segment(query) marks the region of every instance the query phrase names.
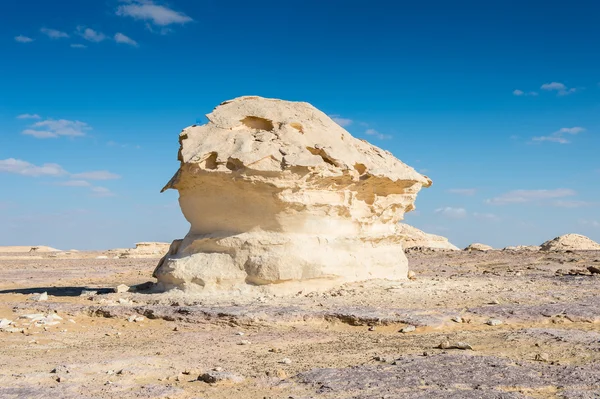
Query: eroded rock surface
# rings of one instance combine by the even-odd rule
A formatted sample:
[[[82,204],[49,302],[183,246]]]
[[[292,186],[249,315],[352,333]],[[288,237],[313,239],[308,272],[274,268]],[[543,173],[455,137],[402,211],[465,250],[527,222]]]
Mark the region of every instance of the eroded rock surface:
[[[569,250],[573,251],[582,250],[600,250],[600,244],[583,235],[575,234],[566,234],[545,242],[541,246],[541,251],[564,251]]]
[[[186,237],[173,243],[166,257],[161,261],[154,274],[163,289],[177,288],[189,290],[228,289],[249,283],[255,285],[301,281],[307,286],[310,280],[337,282],[379,278],[402,279],[407,276],[407,261],[396,228],[404,213],[412,210],[419,189],[431,185],[431,180],[400,161],[390,153],[352,136],[323,113],[309,104],[256,97],[242,97],[223,103],[207,116],[207,125],[187,127],[180,135],[180,168],[165,188],[179,190],[181,210],[192,226]]]
[[[477,251],[482,252],[492,250],[494,250],[495,249],[491,246],[485,244],[477,243],[473,243],[464,249],[466,251]]]

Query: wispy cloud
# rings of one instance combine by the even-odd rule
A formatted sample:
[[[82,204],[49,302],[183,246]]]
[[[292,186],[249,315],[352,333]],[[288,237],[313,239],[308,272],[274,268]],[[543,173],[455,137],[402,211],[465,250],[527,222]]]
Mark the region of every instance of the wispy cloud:
[[[595,206],[599,205],[600,203],[578,200],[557,200],[552,203],[553,206],[565,208],[577,208]]]
[[[52,39],[69,38],[69,35],[66,33],[58,30],[46,28],[42,28],[41,27],[40,32]]]
[[[533,137],[532,140],[534,142],[542,142],[546,141],[551,142],[556,142],[562,144],[568,144],[572,142],[565,136],[572,135],[576,135],[580,133],[585,131],[586,129],[582,127],[572,127],[570,128],[562,128],[548,136],[543,136]]]
[[[447,190],[448,193],[466,196],[471,196],[476,194],[477,190],[478,189],[472,188],[458,188],[454,189],[451,189]]]
[[[94,171],[72,174],[71,177],[75,179],[92,180],[109,180],[118,179],[122,177],[117,174],[104,170],[99,171]]]
[[[138,46],[138,43],[134,40],[127,36],[121,33],[115,33],[114,38],[115,42],[123,44],[125,44],[136,47]]]
[[[366,134],[370,136],[373,136],[381,140],[385,140],[390,139],[393,137],[390,135],[383,134],[374,129],[370,128],[365,131],[365,135]]]
[[[100,32],[98,32],[90,28],[86,28],[82,26],[78,26],[77,29],[77,33],[83,38],[88,41],[97,43],[102,41],[106,39],[106,35]]]
[[[575,88],[568,88],[565,84],[558,82],[550,82],[552,83],[547,83],[542,85],[541,88],[542,90],[551,91],[556,91],[559,96],[563,96],[571,94],[576,92],[578,90]]]
[[[579,219],[579,224],[585,226],[589,226],[597,228],[600,228],[600,222],[596,220],[585,220],[581,219],[580,221]]]
[[[492,213],[478,213],[476,212],[472,215],[476,218],[480,220],[496,222],[501,220],[502,219],[498,216]]]
[[[0,173],[9,173],[32,177],[48,176],[57,177],[69,174],[60,165],[52,163],[46,163],[41,166],[37,166],[28,162],[19,159],[9,158],[10,159],[0,160]]]
[[[68,187],[90,187],[91,185],[92,184],[84,180],[70,180],[68,181],[60,182],[56,183],[56,185]]]
[[[14,36],[14,40],[20,43],[29,43],[35,40],[31,38],[26,36],[20,35],[19,35],[15,37]]]
[[[521,90],[518,89],[513,91],[513,95],[518,96],[536,96],[540,95],[536,92],[534,91],[525,92]]]
[[[466,209],[462,208],[444,207],[443,208],[439,208],[434,211],[436,213],[448,218],[456,219],[460,219],[466,217],[467,213]]]
[[[39,119],[41,118],[40,115],[36,114],[21,114],[16,117],[18,119]]]
[[[174,24],[178,24],[182,25],[194,20],[182,12],[174,10],[166,6],[157,4],[150,0],[125,0],[127,4],[119,6],[116,11],[117,16],[131,17],[137,20],[147,21],[157,26],[164,27]]]
[[[339,115],[330,115],[331,119],[339,125],[343,127],[346,127],[352,125],[353,121],[353,120],[348,118],[344,118]]]
[[[84,136],[86,131],[91,130],[91,127],[86,123],[79,121],[74,121],[62,119],[58,120],[48,119],[43,121],[37,122],[29,126],[29,128],[22,131],[22,134],[26,135],[30,135],[36,138],[42,139],[51,138],[57,138],[61,136],[75,137]]]
[[[92,196],[97,197],[111,197],[115,196],[115,192],[114,194],[110,189],[103,187],[94,187],[90,190],[92,191]]]
[[[537,190],[513,190],[496,197],[485,200],[486,203],[495,205],[518,204],[551,199],[573,196],[577,194],[573,189],[558,188],[560,189],[545,190],[547,189]]]

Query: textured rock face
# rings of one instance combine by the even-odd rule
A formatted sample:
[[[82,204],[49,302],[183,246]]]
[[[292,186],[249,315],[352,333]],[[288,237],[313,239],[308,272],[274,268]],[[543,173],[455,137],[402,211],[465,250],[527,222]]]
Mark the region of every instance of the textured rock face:
[[[488,245],[479,243],[473,243],[464,249],[466,251],[486,251],[493,250],[494,248]]]
[[[136,243],[136,247],[132,249],[127,249],[122,251],[119,256],[121,258],[144,258],[161,257],[165,255],[168,251],[170,247],[170,243],[154,242],[139,242],[141,243]]]
[[[599,244],[585,236],[577,234],[566,234],[545,242],[541,246],[541,251],[555,251],[578,250],[600,250],[600,244]]]
[[[201,289],[233,287],[245,283],[257,285],[315,279],[348,281],[372,278],[406,279],[407,263],[396,228],[404,213],[414,209],[414,202],[420,189],[431,184],[431,180],[398,160],[390,153],[352,136],[323,113],[309,104],[256,97],[242,97],[223,103],[207,116],[207,125],[187,127],[180,135],[180,168],[165,188],[179,190],[181,211],[192,226],[185,239],[175,241],[155,271],[155,276],[163,288]]]
[[[440,236],[426,233],[416,228],[406,224],[400,223],[397,230],[399,235],[402,237],[402,242],[405,249],[412,248],[436,249],[443,250],[459,250],[459,248],[450,243],[447,238]]]

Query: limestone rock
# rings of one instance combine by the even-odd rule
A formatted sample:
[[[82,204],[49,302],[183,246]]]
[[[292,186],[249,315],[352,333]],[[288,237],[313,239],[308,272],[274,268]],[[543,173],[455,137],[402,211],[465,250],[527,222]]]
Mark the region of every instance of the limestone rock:
[[[537,246],[517,245],[519,246],[508,246],[504,248],[503,247],[503,251],[524,251],[535,252],[540,250],[540,246],[538,246]]]
[[[207,125],[187,127],[180,135],[179,169],[164,189],[179,190],[181,211],[192,226],[184,240],[175,240],[153,273],[162,289],[178,288],[186,290],[229,289],[234,287],[298,281],[309,284],[308,280],[334,283],[375,278],[406,279],[407,262],[396,226],[406,212],[413,210],[416,196],[420,189],[431,185],[431,180],[398,160],[390,153],[352,136],[322,112],[307,103],[252,97],[242,97],[222,103],[208,117]]]
[[[578,250],[600,250],[600,244],[583,235],[575,234],[566,234],[545,242],[541,246],[541,251],[555,251]]]
[[[450,243],[447,238],[440,236],[426,233],[412,226],[406,224],[400,223],[397,228],[398,234],[402,237],[402,241],[404,248],[418,248],[429,249],[452,250],[459,250],[459,248]]]
[[[494,248],[488,245],[483,244],[479,243],[473,243],[464,249],[466,251],[478,251],[482,252],[485,251],[494,250]]]
[[[164,256],[168,251],[170,247],[170,243],[154,242],[139,242],[141,243],[136,243],[136,247],[132,249],[128,249],[120,251],[119,258],[160,258]]]

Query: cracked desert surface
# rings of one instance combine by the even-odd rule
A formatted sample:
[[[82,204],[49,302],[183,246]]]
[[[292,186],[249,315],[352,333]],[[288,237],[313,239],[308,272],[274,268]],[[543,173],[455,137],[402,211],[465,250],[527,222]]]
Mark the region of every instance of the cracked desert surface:
[[[351,283],[323,292],[299,292],[283,295],[270,294],[201,296],[135,290],[135,286],[149,281],[159,258],[114,258],[114,252],[73,252],[69,254],[13,252],[0,252],[0,398],[324,398],[600,398],[600,276],[587,270],[600,265],[600,251],[537,252],[496,250],[484,252],[450,251],[408,252],[407,257],[415,279],[403,281],[377,280]],[[113,292],[121,284],[133,287],[127,292]],[[36,295],[47,292],[47,300]]]

